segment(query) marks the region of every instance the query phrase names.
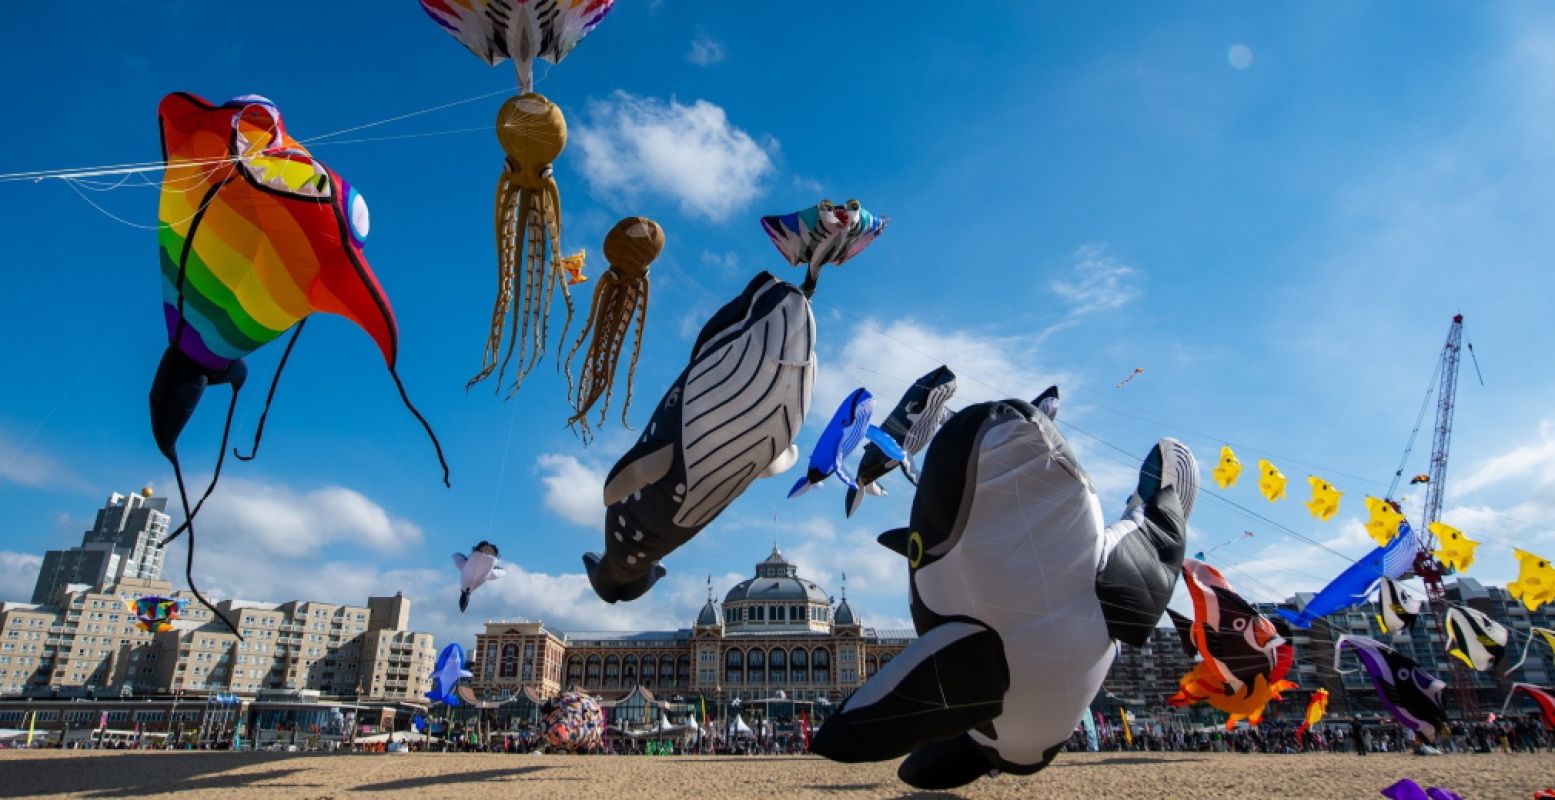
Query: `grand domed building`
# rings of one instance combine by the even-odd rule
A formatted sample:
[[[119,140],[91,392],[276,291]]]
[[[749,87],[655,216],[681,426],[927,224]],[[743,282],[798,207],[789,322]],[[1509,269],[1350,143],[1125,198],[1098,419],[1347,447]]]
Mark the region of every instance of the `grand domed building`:
[[[913,630],[867,628],[843,596],[835,605],[827,591],[800,575],[775,545],[769,556],[755,566],[755,575],[730,588],[719,605],[711,593],[689,628],[652,631],[557,631],[533,621],[488,621],[472,653],[472,688],[479,697],[495,699],[522,694],[543,699],[574,683],[610,702],[633,696],[678,698],[678,702],[723,709],[739,701],[748,703],[775,697],[806,704],[836,704],[917,638]]]

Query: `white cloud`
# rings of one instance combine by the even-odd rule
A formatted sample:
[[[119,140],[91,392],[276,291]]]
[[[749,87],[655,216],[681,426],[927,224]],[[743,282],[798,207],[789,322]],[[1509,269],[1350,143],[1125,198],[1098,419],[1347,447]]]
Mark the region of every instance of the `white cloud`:
[[[203,542],[227,541],[244,542],[250,554],[256,548],[263,553],[284,556],[307,556],[336,541],[387,551],[399,551],[423,541],[422,530],[409,520],[394,516],[372,500],[354,490],[335,485],[301,493],[279,485],[229,478],[223,482],[196,519],[196,529]]]
[[[682,212],[720,222],[743,210],[761,193],[764,179],[774,170],[769,152],[776,142],[758,143],[750,134],[730,124],[722,107],[700,99],[687,106],[677,101],[638,97],[619,90],[608,100],[590,102],[588,120],[572,132],[582,159],[582,171],[595,195],[633,203],[644,191],[666,195],[678,201]]]
[[[722,277],[731,278],[740,274],[740,261],[737,255],[733,252],[716,253],[704,250],[700,258],[702,266],[713,270]]]
[[[42,558],[32,554],[0,551],[0,601],[22,601],[31,597],[42,563]]]
[[[90,486],[56,459],[32,445],[31,437],[18,442],[0,430],[0,483],[8,482],[23,486],[46,489],[66,488],[71,490],[90,491]]]
[[[1538,442],[1518,446],[1507,452],[1489,459],[1470,471],[1468,475],[1449,484],[1452,496],[1468,495],[1483,488],[1512,481],[1540,486],[1555,484],[1555,425],[1547,420],[1539,424]]]
[[[939,327],[917,320],[907,319],[885,322],[865,318],[842,336],[822,330],[821,341],[846,342],[840,353],[820,359],[813,405],[813,412],[828,417],[852,389],[865,385],[876,397],[877,410],[883,417],[915,380],[940,365],[946,364],[957,374],[957,391],[950,404],[956,409],[979,401],[1016,397],[1031,399],[1052,383],[1073,389],[1079,381],[1074,376],[1040,367],[1029,335],[1008,335]]]
[[[1069,306],[1071,316],[1076,317],[1091,313],[1116,310],[1136,300],[1142,294],[1137,284],[1138,271],[1114,259],[1101,245],[1089,244],[1079,248],[1075,254],[1070,276],[1064,279],[1052,279],[1048,287]]]
[[[707,66],[723,61],[725,57],[724,47],[718,42],[699,30],[692,41],[691,48],[686,56],[687,61],[698,66]]]
[[[544,490],[543,502],[547,508],[572,524],[599,529],[603,520],[603,489],[606,471],[586,465],[575,457],[563,454],[547,453],[537,459],[537,469],[543,473],[541,480]]]

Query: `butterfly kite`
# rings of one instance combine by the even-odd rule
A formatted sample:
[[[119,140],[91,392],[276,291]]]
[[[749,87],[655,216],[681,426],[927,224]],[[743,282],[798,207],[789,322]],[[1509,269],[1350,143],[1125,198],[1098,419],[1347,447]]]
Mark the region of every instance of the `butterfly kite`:
[[[317,311],[341,315],[362,328],[377,344],[403,402],[431,437],[447,484],[447,466],[433,430],[411,403],[396,371],[399,335],[391,305],[362,252],[370,217],[364,197],[287,134],[278,108],[266,98],[247,94],[217,106],[189,93],[173,93],[161,100],[159,118],[166,167],[158,211],[164,311],[169,341],[150,390],[151,427],[159,448],[173,466],[186,519],[162,544],[188,530],[193,541],[193,519],[217,483],[238,395],[248,373],[242,358],[292,329],[275,382],[308,317]],[[193,511],[190,507],[175,444],[208,385],[233,386],[213,479]],[[265,425],[262,413],[255,436],[254,453]],[[277,387],[272,381],[265,411]]]

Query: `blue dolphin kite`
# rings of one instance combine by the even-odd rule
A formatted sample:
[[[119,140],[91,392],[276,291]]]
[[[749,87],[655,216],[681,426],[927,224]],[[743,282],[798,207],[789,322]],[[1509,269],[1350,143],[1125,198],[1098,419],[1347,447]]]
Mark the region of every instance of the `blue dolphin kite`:
[[[453,690],[460,678],[472,678],[473,674],[463,668],[465,653],[458,643],[450,643],[441,651],[431,678],[433,688],[425,696],[434,702],[452,706],[459,705],[459,701]]]
[[[857,483],[844,462],[867,436],[891,459],[903,461],[907,458],[898,442],[879,428],[870,424],[874,403],[873,395],[866,389],[861,387],[850,394],[841,404],[821,435],[812,453],[806,474],[795,483],[788,495],[794,498],[823,483],[826,478],[835,473],[849,488],[857,489]]]
[[[1419,541],[1406,521],[1400,523],[1398,535],[1387,545],[1379,547],[1346,569],[1315,595],[1299,613],[1277,608],[1278,613],[1295,628],[1307,629],[1318,619],[1352,606],[1366,603],[1383,578],[1399,579],[1411,571],[1419,548]]]

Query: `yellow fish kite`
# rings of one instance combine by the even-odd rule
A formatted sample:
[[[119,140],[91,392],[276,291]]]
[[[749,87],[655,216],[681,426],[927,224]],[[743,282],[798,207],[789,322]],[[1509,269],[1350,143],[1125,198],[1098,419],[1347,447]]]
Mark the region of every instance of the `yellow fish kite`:
[[[1264,459],[1259,459],[1258,466],[1261,476],[1259,483],[1260,490],[1269,502],[1275,502],[1285,497],[1287,480],[1273,464]]]
[[[1365,524],[1366,531],[1379,547],[1385,546],[1398,535],[1400,524],[1404,521],[1404,517],[1390,501],[1368,496],[1364,499],[1371,518]]]
[[[1443,564],[1457,571],[1466,570],[1473,563],[1476,548],[1479,542],[1470,539],[1459,530],[1439,522],[1430,522],[1427,529],[1438,538],[1439,547],[1432,552]]]
[[[1520,571],[1517,579],[1507,585],[1506,589],[1513,598],[1520,599],[1529,611],[1533,611],[1555,599],[1555,571],[1549,560],[1532,553],[1514,547],[1514,553],[1520,565]]]
[[[1309,475],[1308,481],[1312,489],[1312,499],[1305,504],[1312,515],[1322,521],[1327,521],[1337,514],[1343,493],[1338,491],[1328,482],[1316,476]]]
[[[1218,486],[1223,489],[1229,488],[1235,485],[1242,470],[1242,464],[1229,446],[1222,446],[1220,453],[1219,464],[1213,469],[1212,474]]]
[[[568,286],[588,281],[588,277],[583,274],[586,258],[586,251],[580,250],[572,254],[564,257],[559,260],[560,265],[565,271]]]

